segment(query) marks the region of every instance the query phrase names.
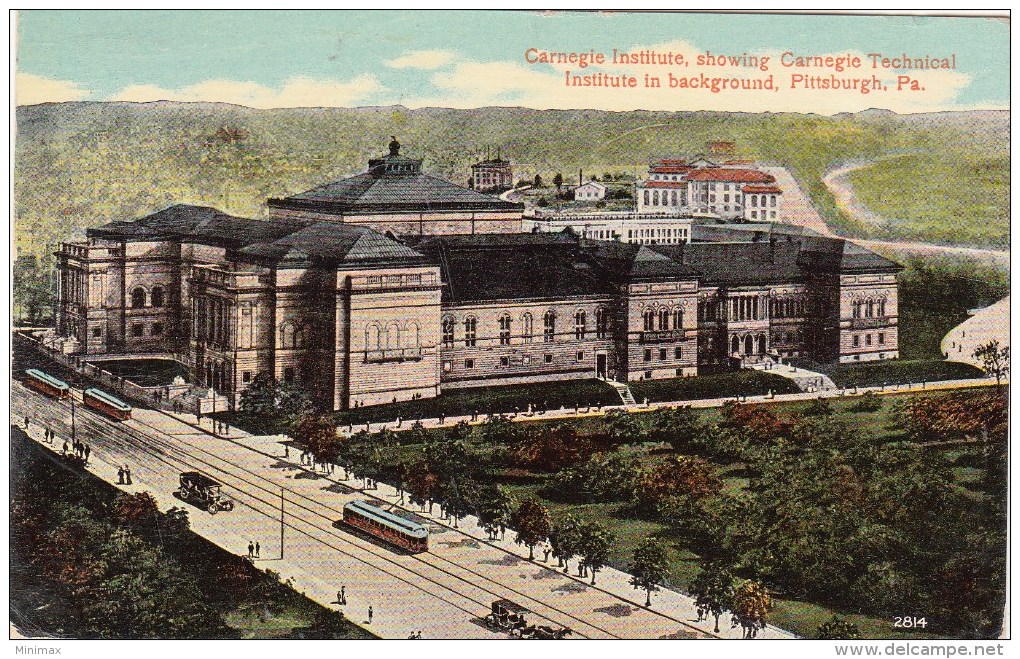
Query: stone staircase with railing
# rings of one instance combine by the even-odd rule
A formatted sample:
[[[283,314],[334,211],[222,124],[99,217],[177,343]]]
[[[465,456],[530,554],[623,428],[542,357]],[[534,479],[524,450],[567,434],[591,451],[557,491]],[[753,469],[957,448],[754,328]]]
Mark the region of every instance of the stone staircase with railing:
[[[780,376],[793,381],[802,392],[835,390],[838,386],[825,374],[778,362],[769,356],[755,363],[747,364],[743,367]]]
[[[635,405],[636,401],[632,393],[627,384],[615,381],[607,378],[606,382],[616,390],[625,405]]]

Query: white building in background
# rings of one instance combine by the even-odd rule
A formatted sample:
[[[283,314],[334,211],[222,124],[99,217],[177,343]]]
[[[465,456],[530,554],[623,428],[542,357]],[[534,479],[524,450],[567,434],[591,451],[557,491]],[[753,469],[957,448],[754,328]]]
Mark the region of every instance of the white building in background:
[[[597,201],[606,198],[607,189],[604,185],[596,181],[589,181],[576,187],[574,191],[576,201]]]
[[[647,178],[637,184],[635,197],[637,213],[667,213],[704,216],[730,220],[781,221],[781,191],[772,175],[757,169],[753,161],[728,161],[720,165],[702,158],[687,162],[677,159],[664,159],[652,164],[649,169]]]
[[[606,212],[586,214],[562,214],[546,217],[524,218],[524,230],[541,233],[558,233],[569,229],[579,236],[587,239],[648,245],[689,243],[691,239],[691,228],[695,218],[675,214],[657,213]]]

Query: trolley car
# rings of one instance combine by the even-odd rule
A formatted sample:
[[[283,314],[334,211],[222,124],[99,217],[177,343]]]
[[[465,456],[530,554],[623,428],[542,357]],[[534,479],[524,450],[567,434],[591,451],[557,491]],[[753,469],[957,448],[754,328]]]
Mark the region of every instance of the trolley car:
[[[393,545],[414,553],[424,552],[428,551],[428,527],[410,521],[362,501],[351,501],[344,506],[342,522],[346,525]]]
[[[113,418],[124,421],[131,418],[132,407],[126,403],[105,392],[95,388],[87,388],[83,393],[83,400],[85,406],[93,409]]]
[[[46,395],[60,399],[65,399],[69,397],[70,393],[70,388],[68,384],[44,372],[37,369],[27,369],[24,374],[28,377],[25,381],[26,385]]]

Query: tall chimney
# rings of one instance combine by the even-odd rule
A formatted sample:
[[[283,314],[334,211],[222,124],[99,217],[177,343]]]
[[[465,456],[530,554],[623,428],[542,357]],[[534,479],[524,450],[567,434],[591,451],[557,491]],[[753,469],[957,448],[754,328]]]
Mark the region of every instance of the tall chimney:
[[[583,183],[583,169],[579,169],[579,174],[578,185],[584,184]]]

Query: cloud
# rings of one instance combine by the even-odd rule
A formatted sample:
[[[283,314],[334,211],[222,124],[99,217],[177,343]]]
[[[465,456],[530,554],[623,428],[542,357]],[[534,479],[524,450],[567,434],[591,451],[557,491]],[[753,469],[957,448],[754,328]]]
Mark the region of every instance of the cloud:
[[[259,109],[305,107],[348,107],[386,89],[375,76],[364,74],[348,81],[316,80],[301,76],[290,79],[278,90],[251,81],[209,80],[176,90],[171,90],[149,85],[138,85],[128,86],[112,96],[111,101],[149,102],[161,100],[199,102],[220,102],[237,104]]]
[[[424,50],[420,51],[407,51],[399,57],[391,60],[386,60],[382,62],[388,67],[396,69],[412,69],[435,70],[453,61],[457,55],[455,51],[443,50]]]
[[[16,105],[32,105],[41,103],[52,102],[80,101],[90,96],[93,92],[81,88],[79,83],[72,81],[52,79],[25,73],[17,73],[15,80],[15,91]]]
[[[684,66],[612,64],[612,51],[606,52],[607,63],[580,68],[578,64],[529,64],[524,59],[513,61],[460,61],[452,70],[435,73],[430,79],[437,92],[429,98],[401,98],[400,102],[410,107],[440,106],[466,108],[494,105],[514,105],[542,109],[586,108],[619,111],[642,109],[672,111],[725,110],[752,112],[809,112],[823,114],[860,111],[876,107],[903,113],[936,111],[955,108],[955,101],[971,81],[970,76],[951,70],[922,70],[902,71],[872,68],[870,59],[863,52],[849,53],[861,57],[862,67],[840,72],[825,68],[796,68],[781,66],[781,51],[750,54],[769,57],[767,72],[755,67],[724,65],[698,65],[697,57],[706,52],[686,41],[673,42],[633,47],[628,53],[648,52],[681,54],[688,63]],[[821,78],[831,85],[833,78],[870,80],[874,74],[889,90],[861,93],[859,81],[857,90],[807,89],[803,83],[792,89],[792,74]],[[567,86],[567,71],[572,75],[627,75],[637,80],[637,86],[630,88]],[[775,89],[725,89],[720,86],[734,79],[765,79],[772,75]],[[924,92],[896,91],[897,75],[903,73],[918,81]],[[707,78],[708,86],[669,87],[669,74],[701,85]],[[662,87],[652,88],[644,86],[645,74],[659,77]]]

